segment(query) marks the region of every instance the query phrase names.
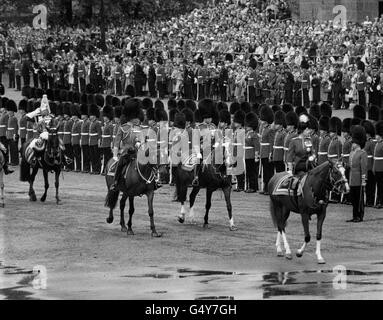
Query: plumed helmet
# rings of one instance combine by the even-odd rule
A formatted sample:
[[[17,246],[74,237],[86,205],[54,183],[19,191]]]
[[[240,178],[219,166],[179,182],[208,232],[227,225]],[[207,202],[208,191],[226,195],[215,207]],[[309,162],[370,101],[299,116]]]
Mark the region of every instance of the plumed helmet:
[[[155,109],[160,109],[164,110],[165,109],[164,106],[163,102],[161,100],[157,99],[154,104]]]
[[[237,102],[233,102],[230,106],[229,110],[231,115],[234,115],[236,111],[240,110],[240,104]]]
[[[215,107],[213,100],[209,99],[202,99],[198,104],[198,109],[200,110],[201,118],[204,119],[208,118],[212,118],[213,114],[213,110]]]
[[[181,99],[177,101],[177,106],[178,110],[181,110],[185,108],[186,106],[185,101],[182,99]]]
[[[282,125],[285,129],[286,127],[286,119],[285,114],[282,110],[278,110],[275,114],[274,119],[274,124],[278,125]]]
[[[295,111],[299,117],[301,114],[305,114],[308,115],[307,110],[304,106],[300,106],[296,107]]]
[[[374,126],[371,122],[367,120],[363,120],[361,123],[361,124],[365,129],[367,135],[368,133],[371,137],[375,137],[375,130]]]
[[[274,115],[273,111],[269,106],[265,105],[260,109],[260,120],[263,121],[267,122],[268,124],[272,124],[274,121]]]
[[[185,114],[176,110],[176,112],[174,116],[174,119],[173,126],[177,128],[184,129],[185,129],[186,125],[186,119]]]
[[[135,87],[133,85],[129,85],[126,87],[125,94],[128,96],[132,98],[136,96]]]
[[[329,132],[330,126],[330,118],[327,116],[321,116],[319,120],[319,130],[323,130],[324,131]]]
[[[88,105],[86,104],[81,104],[80,109],[80,111],[81,115],[85,115],[88,116]]]
[[[309,124],[310,120],[308,115],[304,113],[302,114],[300,114],[298,120],[298,132],[300,133],[302,132],[309,127]]]
[[[153,107],[153,102],[149,97],[148,99],[147,97],[142,100],[142,105],[143,109],[147,110],[148,109]]]
[[[356,125],[351,128],[352,142],[357,144],[363,149],[365,146],[367,138],[366,135],[366,131],[364,127],[360,125]]]
[[[18,107],[18,110],[22,110],[27,111],[28,103],[29,102],[25,99],[21,99],[23,100],[20,100]]]
[[[379,114],[380,108],[375,105],[371,105],[368,112],[368,116],[369,120],[375,121],[379,121]]]
[[[244,113],[245,111],[245,114],[249,113],[251,111],[251,107],[249,103],[245,101],[243,101],[240,105],[240,111],[241,109]]]
[[[177,101],[174,99],[169,99],[167,103],[167,106],[169,111],[173,109],[177,109]]]
[[[131,98],[125,102],[125,104],[122,109],[122,113],[126,118],[127,121],[130,121],[134,119],[139,119],[140,116],[141,102],[140,100],[133,98]]]
[[[241,124],[243,127],[245,124],[245,116],[246,116],[244,112],[242,110],[238,110],[234,115],[233,122],[236,123]]]
[[[194,114],[192,110],[188,108],[183,108],[181,112],[185,115],[185,120],[190,123],[194,123]]]
[[[102,113],[103,117],[107,117],[109,120],[113,120],[114,116],[114,112],[113,107],[109,106],[110,105],[105,105],[102,110]]]
[[[345,118],[344,120],[343,118],[342,125],[342,132],[349,133],[350,133],[350,131],[352,124],[352,119],[350,118]]]
[[[320,112],[321,116],[326,116],[330,118],[332,117],[332,109],[330,105],[328,103],[324,102],[320,105]]]
[[[378,136],[383,137],[383,120],[378,121],[375,125],[375,127],[376,135],[380,135]]]
[[[104,105],[104,98],[101,94],[97,94],[95,98],[96,102],[96,105],[100,107],[101,109]]]
[[[71,107],[72,103],[68,102],[66,102],[65,104],[64,102],[63,109],[63,114],[66,115],[71,116]]]
[[[246,114],[245,119],[245,126],[248,127],[252,128],[255,132],[256,131],[258,130],[259,122],[258,116],[253,112],[250,112]]]
[[[315,117],[315,118],[319,120],[321,116],[320,108],[319,105],[315,104],[313,104],[309,110],[309,114]]]
[[[294,111],[294,110],[293,106],[289,103],[286,103],[282,105],[282,111],[285,112],[286,115],[288,112]]]
[[[197,108],[196,104],[193,100],[189,99],[187,100],[186,100],[185,104],[186,108],[188,108],[194,112]]]
[[[15,101],[11,99],[9,100],[8,101],[6,107],[6,108],[8,111],[12,111],[16,113],[17,111],[17,106]]]
[[[335,133],[339,136],[341,135],[342,123],[341,119],[337,117],[333,117],[331,118],[330,119],[329,132]]]
[[[158,109],[155,109],[155,121],[157,122],[164,121],[168,121],[168,116],[165,110],[160,108],[156,108]]]
[[[361,105],[355,105],[353,109],[353,116],[354,118],[358,118],[362,120],[365,120],[366,118],[366,113],[365,108]]]
[[[155,121],[155,110],[152,106],[151,108],[148,108],[146,114],[147,120],[150,121]]]
[[[228,125],[232,124],[231,123],[231,116],[229,111],[225,109],[223,109],[219,111],[219,121],[227,124]]]

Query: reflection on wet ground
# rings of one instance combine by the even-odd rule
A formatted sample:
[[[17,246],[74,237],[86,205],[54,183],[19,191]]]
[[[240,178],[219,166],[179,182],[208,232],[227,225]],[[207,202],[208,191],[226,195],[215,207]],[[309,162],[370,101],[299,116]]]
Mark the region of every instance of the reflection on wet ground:
[[[195,299],[199,300],[214,299],[224,300],[245,299],[383,299],[383,261],[377,261],[366,264],[350,267],[344,271],[342,280],[344,285],[340,290],[336,285],[338,281],[335,276],[340,275],[331,268],[284,272],[242,272],[219,270],[184,268],[150,266],[137,269],[131,269],[127,272],[122,274],[116,272],[110,273],[107,280],[97,275],[92,275],[102,285],[102,280],[112,284],[116,290],[121,292],[121,298],[128,299],[135,297],[139,299]],[[33,278],[32,270],[4,265],[0,263],[0,273],[2,280],[0,284],[0,299],[37,299],[31,285]],[[60,286],[53,282],[52,286],[45,291],[42,298],[50,298],[50,292],[55,292],[55,297],[61,297],[57,293]],[[135,296],[126,295],[126,286],[134,291]],[[72,281],[65,274],[62,281]],[[65,295],[70,296],[69,288]]]

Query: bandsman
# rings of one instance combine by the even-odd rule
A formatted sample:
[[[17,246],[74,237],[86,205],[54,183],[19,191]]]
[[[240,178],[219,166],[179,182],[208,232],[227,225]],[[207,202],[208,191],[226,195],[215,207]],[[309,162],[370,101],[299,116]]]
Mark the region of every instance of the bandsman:
[[[21,99],[23,100],[20,100],[18,108],[20,116],[19,125],[19,135],[21,143],[21,147],[26,141],[27,135],[27,127],[28,123],[26,115],[27,110],[28,106],[28,101],[25,99]]]
[[[259,191],[258,182],[258,178],[260,158],[260,142],[258,134],[258,130],[259,120],[256,114],[250,111],[245,117],[245,127],[246,131],[245,142],[245,156],[246,180],[245,182],[247,186],[246,193],[253,193]]]

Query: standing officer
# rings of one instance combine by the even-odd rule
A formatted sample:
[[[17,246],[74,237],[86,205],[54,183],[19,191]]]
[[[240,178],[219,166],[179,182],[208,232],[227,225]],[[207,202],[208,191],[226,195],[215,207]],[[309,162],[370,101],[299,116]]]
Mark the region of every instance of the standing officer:
[[[69,103],[65,103],[63,107],[64,126],[63,129],[63,141],[65,148],[65,153],[66,155],[70,160],[68,164],[65,168],[66,171],[70,171],[74,170],[74,161],[73,150],[71,140],[72,139],[71,135],[74,122],[73,121],[71,117],[71,104]]]
[[[343,120],[342,125],[342,129],[344,141],[342,148],[342,158],[343,164],[345,168],[345,174],[349,182],[350,174],[349,158],[352,146],[352,139],[351,134],[350,132],[352,119],[351,118],[347,118]],[[350,197],[347,193],[344,197],[343,203],[346,204],[351,204]]]
[[[377,143],[376,141],[374,150],[373,167],[373,173],[376,179],[377,185],[377,195],[376,208],[379,209],[383,208],[383,121],[377,122],[375,126]]]
[[[99,120],[100,114],[99,107],[95,104],[91,104],[89,108],[89,118],[90,122],[89,129],[89,148],[90,158],[92,169],[91,174],[101,174],[101,164],[100,151],[99,147],[101,142],[102,134],[101,124]]]
[[[358,65],[358,69],[356,79],[356,86],[358,93],[358,104],[364,107],[366,107],[366,99],[365,92],[367,84],[367,79],[364,71],[365,67],[363,62],[359,61]]]
[[[88,113],[88,105],[83,103],[80,107],[81,117],[82,122],[81,127],[81,133],[80,144],[82,152],[82,172],[85,173],[89,173],[90,171],[90,162],[89,141],[89,131],[90,123]]]
[[[287,156],[289,148],[290,143],[292,139],[298,136],[297,130],[298,122],[298,115],[293,111],[291,111],[286,114],[286,134],[284,140],[284,156],[285,168],[287,168]]]
[[[10,100],[7,103],[7,108],[9,117],[8,118],[6,134],[7,142],[9,146],[10,160],[10,162],[12,166],[16,166],[19,164],[19,160],[18,143],[19,138],[18,131],[19,133],[18,125],[18,121],[15,115],[16,112],[17,114],[17,106],[15,102],[16,101]]]
[[[110,106],[105,106],[102,111],[103,117],[103,121],[101,141],[101,152],[103,160],[103,170],[102,174],[105,175],[106,173],[106,166],[108,162],[113,156],[112,152],[113,132],[113,124],[112,122],[114,117],[113,108]]]
[[[272,109],[268,105],[264,105],[260,111],[261,128],[260,135],[260,154],[262,167],[263,185],[263,190],[260,191],[260,194],[268,195],[267,188],[268,183],[274,173],[274,169],[272,161],[273,139],[274,136],[272,130],[271,125],[274,121],[274,115]]]
[[[21,84],[22,68],[22,64],[20,60],[15,60],[15,73],[16,87],[16,91],[21,91]]]
[[[19,135],[21,142],[21,147],[26,142],[27,132],[27,123],[28,123],[26,115],[28,105],[28,101],[25,99],[21,100],[20,100],[18,108],[20,115],[21,116],[19,122]]]
[[[310,84],[310,75],[308,71],[309,67],[308,61],[304,59],[301,64],[302,72],[301,80],[301,84],[303,99],[303,106],[307,108],[310,106],[309,94]]]
[[[245,154],[246,176],[246,184],[248,185],[248,189],[244,192],[249,193],[253,193],[258,191],[258,180],[260,152],[260,143],[258,134],[258,130],[259,120],[256,114],[250,111],[245,117],[246,134],[245,139]]]
[[[286,134],[287,134],[286,129],[286,119],[285,114],[281,109],[275,113],[274,127],[275,133],[273,147],[273,151],[272,160],[274,168],[277,173],[285,171],[284,154],[284,142]]]
[[[318,165],[320,165],[328,160],[328,149],[331,139],[331,138],[329,134],[329,124],[330,120],[329,117],[325,116],[321,116],[319,120],[319,126],[320,134],[319,138],[318,159]]]
[[[71,132],[71,146],[73,151],[73,155],[75,167],[75,172],[80,172],[81,170],[81,149],[80,144],[81,134],[82,122],[79,117],[81,117],[80,106],[77,104],[72,104],[71,107],[71,112],[73,124]]]

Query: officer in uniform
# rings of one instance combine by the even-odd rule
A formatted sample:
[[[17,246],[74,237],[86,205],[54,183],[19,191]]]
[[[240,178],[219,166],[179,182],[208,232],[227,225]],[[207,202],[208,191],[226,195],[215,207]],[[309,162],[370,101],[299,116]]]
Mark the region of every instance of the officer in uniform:
[[[366,99],[365,92],[367,84],[367,79],[364,71],[365,67],[363,62],[359,61],[358,65],[358,69],[356,79],[356,86],[358,93],[358,104],[364,107],[366,107]]]
[[[26,115],[28,105],[28,101],[25,99],[21,99],[23,100],[20,100],[18,108],[20,114],[19,127],[19,135],[21,143],[21,147],[26,141],[27,133],[27,123],[28,123]]]
[[[319,139],[318,156],[318,160],[317,164],[320,165],[328,160],[328,149],[331,139],[330,135],[329,134],[329,125],[330,119],[326,116],[322,116],[319,120],[319,126],[320,134]]]
[[[105,105],[102,111],[103,117],[103,121],[101,141],[101,152],[103,160],[103,170],[102,174],[105,175],[106,173],[106,166],[108,162],[113,156],[112,152],[113,132],[113,121],[114,115],[113,108],[110,106]]]
[[[99,107],[95,104],[91,104],[89,107],[89,118],[90,122],[89,129],[89,144],[90,160],[92,168],[91,174],[101,174],[101,160],[99,147],[101,142],[102,134],[101,124],[99,120],[100,114]]]
[[[81,131],[80,144],[82,152],[82,172],[85,173],[89,173],[90,171],[90,162],[89,141],[89,129],[90,123],[88,115],[88,105],[83,103],[80,107],[82,124],[81,122]]]
[[[344,141],[342,148],[342,159],[343,165],[345,168],[345,175],[349,182],[350,173],[349,160],[349,158],[352,146],[352,139],[350,129],[351,131],[351,124],[352,120],[351,118],[347,118],[342,121],[342,129]],[[344,195],[343,203],[346,204],[351,204],[349,194]]]
[[[274,115],[272,109],[267,105],[263,105],[260,111],[260,153],[261,161],[263,176],[263,190],[260,191],[260,194],[268,195],[267,186],[269,181],[274,173],[274,169],[272,161],[272,156],[274,137],[273,131],[271,125],[274,121]]]
[[[63,108],[63,119],[64,123],[63,132],[63,142],[65,147],[66,155],[70,161],[68,165],[65,169],[66,171],[70,171],[74,170],[74,159],[73,150],[71,142],[71,134],[74,122],[72,118],[71,117],[71,103],[64,103]]]
[[[21,91],[21,81],[22,69],[22,65],[20,60],[16,60],[15,63],[15,73],[16,87],[16,91]]]
[[[287,168],[287,156],[289,148],[290,143],[292,139],[298,136],[297,130],[298,122],[299,119],[297,114],[293,111],[291,111],[286,114],[286,134],[284,140],[284,156],[285,168]]]
[[[158,68],[156,72],[156,84],[158,93],[158,97],[161,99],[163,99],[165,95],[166,89],[166,73],[165,68],[162,63],[162,59],[160,65]]]
[[[246,135],[245,138],[245,154],[246,176],[246,182],[248,189],[244,192],[249,193],[253,193],[258,191],[258,175],[259,171],[260,151],[260,142],[258,134],[258,130],[259,120],[256,114],[252,112],[246,113],[245,120]]]
[[[82,122],[80,119],[81,116],[80,107],[78,104],[72,104],[71,107],[71,112],[73,124],[70,135],[71,137],[71,146],[73,151],[73,155],[75,167],[75,172],[80,172],[81,170],[81,149],[80,145],[81,133]]]
[[[367,173],[367,153],[364,149],[366,141],[366,132],[363,126],[357,125],[351,128],[352,136],[352,148],[350,154],[349,160],[350,172],[350,198],[352,203],[353,209],[353,218],[346,222],[359,222],[363,221],[364,211],[364,190],[363,190],[366,185]]]
[[[238,156],[238,147],[240,147],[241,146],[241,142],[239,140],[238,135],[240,131],[244,129],[245,123],[245,119],[246,115],[244,111],[240,110],[239,110],[235,112],[233,120],[234,132],[233,138],[234,146],[236,146],[233,151],[235,156],[239,157]],[[236,175],[237,181],[237,188],[233,190],[236,192],[240,192],[244,191],[245,187],[245,175],[246,174],[242,173],[238,175]],[[244,146],[242,144],[242,147],[246,147]],[[241,161],[242,159],[238,160]],[[246,142],[246,137],[245,140]]]
[[[376,208],[379,209],[383,208],[383,119],[375,124],[376,138],[377,142],[376,142],[374,150],[373,167],[373,173],[376,179],[377,185],[377,191]]]
[[[304,59],[301,64],[302,72],[301,80],[301,84],[303,99],[303,107],[304,105],[307,109],[310,105],[309,95],[310,83],[310,75],[308,71],[309,67],[308,61]]]
[[[281,109],[275,113],[274,127],[275,133],[274,138],[272,159],[274,168],[277,173],[285,171],[284,154],[284,144],[286,133],[287,135],[286,128],[286,119],[285,114]]]
[[[10,156],[10,162],[12,166],[17,166],[19,163],[19,153],[18,148],[19,132],[18,121],[15,115],[16,112],[17,114],[17,106],[14,100],[8,100],[7,104],[7,108],[9,117],[8,118],[6,135],[9,148]]]

